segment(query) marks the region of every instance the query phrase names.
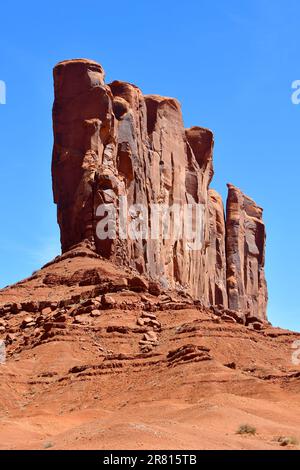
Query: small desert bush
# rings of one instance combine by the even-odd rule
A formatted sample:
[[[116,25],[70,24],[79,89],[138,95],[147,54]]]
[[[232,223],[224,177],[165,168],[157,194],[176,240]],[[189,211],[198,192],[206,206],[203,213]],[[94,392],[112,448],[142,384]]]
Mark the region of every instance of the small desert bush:
[[[280,436],[278,439],[279,444],[282,446],[286,446],[293,445],[295,446],[299,444],[298,440],[293,436]]]
[[[49,441],[47,441],[48,442],[45,442],[43,447],[45,448],[43,449],[47,449],[53,447],[53,443]]]
[[[241,434],[242,435],[246,434],[251,435],[255,435],[256,433],[256,428],[252,426],[247,424],[243,424],[242,426],[241,424],[237,431],[237,434]]]

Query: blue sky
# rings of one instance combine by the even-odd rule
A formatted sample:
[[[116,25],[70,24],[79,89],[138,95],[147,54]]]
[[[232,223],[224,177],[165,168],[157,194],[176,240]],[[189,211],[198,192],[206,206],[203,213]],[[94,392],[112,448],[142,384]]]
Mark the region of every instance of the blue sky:
[[[199,125],[211,128],[215,134],[215,176],[212,186],[226,198],[226,182],[232,182],[252,197],[263,207],[268,236],[267,249],[267,277],[269,285],[269,318],[274,324],[300,330],[300,315],[298,298],[300,257],[298,247],[300,228],[299,205],[300,106],[291,103],[291,83],[300,78],[299,41],[299,2],[295,0],[219,0],[211,1],[195,0],[183,2],[166,0],[100,2],[66,1],[32,2],[1,2],[0,55],[0,77],[7,85],[7,104],[0,106],[0,153],[1,157],[0,190],[1,228],[0,235],[0,288],[27,276],[58,253],[60,249],[55,207],[52,200],[50,167],[52,146],[51,110],[53,97],[52,68],[60,60],[77,57],[87,57],[100,62],[106,70],[107,80],[119,79],[136,83],[145,92],[177,97],[181,102],[186,126]]]

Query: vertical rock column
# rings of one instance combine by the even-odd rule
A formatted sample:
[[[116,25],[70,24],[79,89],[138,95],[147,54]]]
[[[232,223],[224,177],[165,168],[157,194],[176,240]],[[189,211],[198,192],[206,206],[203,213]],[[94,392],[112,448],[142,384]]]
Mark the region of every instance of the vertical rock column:
[[[262,209],[251,199],[234,186],[229,184],[226,215],[226,241],[227,263],[227,285],[229,308],[237,311],[241,311],[247,315],[253,315],[265,320],[266,318],[267,296],[267,289],[264,272],[265,256],[265,226],[262,220]]]
[[[209,226],[209,245],[207,251],[207,258],[206,262],[208,269],[208,275],[206,279],[208,291],[209,301],[210,305],[220,305],[227,309],[228,305],[226,271],[226,254],[225,237],[226,233],[224,208],[221,196],[215,190],[209,189],[209,209],[210,213]]]
[[[227,308],[226,276],[225,235],[225,221],[224,210],[221,198],[216,191],[208,189],[214,174],[213,163],[213,157],[214,137],[212,131],[201,127],[195,126],[186,130],[188,163],[186,173],[186,188],[187,198],[192,201],[203,204],[204,210],[204,229],[203,245],[202,249],[196,253],[192,253],[190,262],[191,268],[189,282],[193,285],[194,281],[198,285],[194,287],[194,291],[204,304],[209,305],[220,304]]]
[[[107,147],[114,139],[114,119],[112,113],[112,97],[109,88],[104,85],[104,72],[101,66],[95,62],[84,60],[72,60],[59,63],[54,69],[54,85],[55,99],[53,107],[53,119],[54,141],[52,164],[52,170],[54,201],[57,205],[58,221],[61,231],[62,252],[85,239],[94,240],[94,192],[97,176],[101,171],[103,156]]]

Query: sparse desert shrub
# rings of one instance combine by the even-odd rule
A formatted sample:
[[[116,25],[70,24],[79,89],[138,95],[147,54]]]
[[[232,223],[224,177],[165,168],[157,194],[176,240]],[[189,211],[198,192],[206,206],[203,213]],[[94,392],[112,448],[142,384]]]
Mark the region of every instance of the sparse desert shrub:
[[[279,444],[282,446],[286,446],[293,445],[295,446],[299,444],[299,441],[293,436],[280,436],[278,439]]]
[[[45,442],[43,447],[45,448],[43,449],[47,449],[53,447],[53,443],[49,441],[47,441],[48,442]]]
[[[243,424],[242,426],[241,424],[237,431],[237,434],[245,435],[243,434],[251,435],[255,435],[256,433],[256,429],[255,427],[248,424]]]

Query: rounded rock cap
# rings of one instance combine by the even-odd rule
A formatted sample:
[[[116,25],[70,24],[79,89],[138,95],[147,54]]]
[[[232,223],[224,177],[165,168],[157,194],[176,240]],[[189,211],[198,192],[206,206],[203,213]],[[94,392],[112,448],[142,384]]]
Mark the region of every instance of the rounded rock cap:
[[[82,93],[95,86],[103,86],[105,75],[103,67],[95,61],[83,58],[79,58],[77,59],[71,59],[62,61],[57,63],[53,70],[55,94],[55,98],[69,98]]]
[[[103,70],[103,67],[97,62],[93,60],[84,58],[76,58],[72,59],[68,59],[58,62],[54,67],[55,70],[57,67],[70,65],[75,64],[88,64],[96,66]]]

